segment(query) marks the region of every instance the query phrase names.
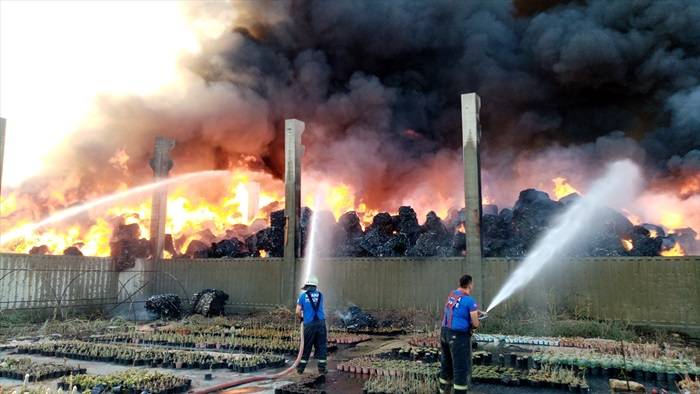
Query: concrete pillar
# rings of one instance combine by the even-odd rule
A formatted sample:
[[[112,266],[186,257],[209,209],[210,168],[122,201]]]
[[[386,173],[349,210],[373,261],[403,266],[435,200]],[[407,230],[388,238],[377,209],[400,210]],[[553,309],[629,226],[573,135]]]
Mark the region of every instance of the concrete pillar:
[[[481,231],[481,187],[479,155],[479,143],[481,131],[479,122],[480,98],[476,93],[461,94],[464,178],[465,206],[466,257],[463,272],[469,270],[476,283],[475,290],[477,301],[483,305],[486,301],[484,297],[484,285]]]
[[[305,128],[305,123],[295,119],[286,119],[285,124],[285,217],[286,221],[285,236],[284,259],[287,269],[287,276],[282,295],[284,303],[284,297],[291,297],[288,302],[295,302],[294,298],[297,292],[297,259],[301,254],[300,238],[301,188],[301,158],[304,150],[301,141],[302,134]]]
[[[6,121],[4,118],[0,118],[0,194],[2,190],[2,175],[3,171],[4,153],[5,136],[6,128]]]
[[[152,201],[152,206],[150,232],[150,237],[152,249],[152,256],[154,261],[159,261],[162,257],[164,242],[166,218],[167,198],[167,188],[163,188],[154,190]],[[175,141],[164,137],[156,137],[155,141],[154,154],[149,163],[154,172],[154,181],[159,181],[167,178],[173,166],[173,163],[170,157],[170,152],[175,145]]]

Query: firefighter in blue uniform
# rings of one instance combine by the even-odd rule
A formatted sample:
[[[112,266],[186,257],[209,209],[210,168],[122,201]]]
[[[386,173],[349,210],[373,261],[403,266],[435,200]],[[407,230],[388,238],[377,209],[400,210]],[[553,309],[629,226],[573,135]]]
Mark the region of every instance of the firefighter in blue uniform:
[[[463,275],[460,279],[458,288],[449,294],[445,305],[440,338],[441,348],[441,369],[439,381],[441,394],[449,391],[451,381],[454,394],[466,393],[471,383],[471,330],[478,328],[480,323],[479,317],[482,312],[478,310],[477,302],[471,295],[474,285],[471,275]]]
[[[324,301],[322,293],[318,289],[318,279],[314,276],[310,276],[306,281],[297,302],[296,313],[299,318],[303,319],[304,327],[304,347],[302,357],[297,368],[299,374],[303,373],[307,364],[313,347],[318,364],[318,372],[325,375],[327,371],[327,333],[325,323]]]

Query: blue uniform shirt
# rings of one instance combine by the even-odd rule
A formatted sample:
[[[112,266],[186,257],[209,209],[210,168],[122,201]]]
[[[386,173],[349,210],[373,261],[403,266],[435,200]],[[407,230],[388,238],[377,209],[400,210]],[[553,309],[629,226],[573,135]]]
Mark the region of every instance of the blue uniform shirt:
[[[318,309],[316,313],[307,295],[307,291],[303,291],[300,295],[296,304],[300,305],[303,312],[304,324],[308,324],[314,321],[315,312],[318,320],[325,320],[324,304],[322,294],[317,290],[315,289],[309,292],[313,301],[313,303],[318,305]]]
[[[445,305],[442,326],[458,331],[467,332],[471,326],[471,318],[470,313],[478,310],[478,306],[475,299],[459,289],[453,291],[449,294]]]

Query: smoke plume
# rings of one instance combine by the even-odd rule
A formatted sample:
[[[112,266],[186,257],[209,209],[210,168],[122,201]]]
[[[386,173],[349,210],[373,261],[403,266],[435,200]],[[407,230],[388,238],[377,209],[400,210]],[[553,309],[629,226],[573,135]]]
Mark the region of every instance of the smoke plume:
[[[155,135],[171,136],[179,142],[173,153],[177,172],[249,165],[281,178],[284,166],[282,124],[286,117],[306,121],[304,166],[311,172],[350,185],[368,206],[393,210],[400,204],[421,204],[416,200],[437,198],[458,205],[462,194],[461,177],[459,93],[476,92],[482,97],[482,163],[487,194],[503,205],[511,204],[521,189],[538,186],[556,176],[566,176],[582,188],[610,160],[628,158],[642,165],[651,185],[687,199],[700,193],[700,46],[700,4],[692,0],[646,1],[445,1],[292,1],[221,2],[187,2],[187,14],[195,20],[233,13],[225,33],[206,41],[200,54],[182,60],[186,71],[180,84],[152,97],[103,97],[94,121],[55,154],[62,159],[55,170],[77,174],[76,195],[107,190],[115,182],[131,183],[150,176],[147,163]],[[130,158],[130,171],[109,164],[106,159],[122,148]]]

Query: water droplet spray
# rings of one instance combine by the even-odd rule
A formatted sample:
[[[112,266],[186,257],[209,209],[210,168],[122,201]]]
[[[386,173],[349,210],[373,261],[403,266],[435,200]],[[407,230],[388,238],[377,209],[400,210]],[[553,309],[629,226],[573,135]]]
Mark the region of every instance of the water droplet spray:
[[[597,219],[604,207],[621,208],[633,201],[637,196],[642,184],[641,173],[638,167],[632,162],[628,160],[611,163],[604,175],[593,183],[586,195],[571,204],[555,222],[553,227],[547,231],[537,242],[522,262],[510,276],[491,302],[486,311],[490,311],[528,283],[548,265],[552,263],[563,255],[574,243],[579,241],[589,233],[596,223]]]

